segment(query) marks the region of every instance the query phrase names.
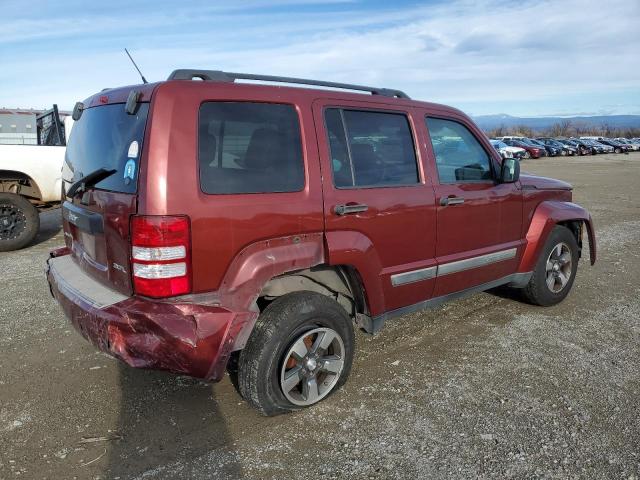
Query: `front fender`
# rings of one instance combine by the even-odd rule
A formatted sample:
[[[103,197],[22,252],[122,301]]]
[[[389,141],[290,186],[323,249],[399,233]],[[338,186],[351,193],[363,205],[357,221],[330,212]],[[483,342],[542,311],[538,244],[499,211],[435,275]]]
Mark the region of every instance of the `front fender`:
[[[590,261],[591,265],[595,264],[597,253],[596,240],[592,217],[586,209],[572,202],[556,201],[544,201],[539,204],[534,213],[526,235],[526,246],[520,264],[518,271],[522,273],[533,271],[539,255],[551,231],[558,223],[570,221],[579,221],[584,222],[588,233],[590,252]]]

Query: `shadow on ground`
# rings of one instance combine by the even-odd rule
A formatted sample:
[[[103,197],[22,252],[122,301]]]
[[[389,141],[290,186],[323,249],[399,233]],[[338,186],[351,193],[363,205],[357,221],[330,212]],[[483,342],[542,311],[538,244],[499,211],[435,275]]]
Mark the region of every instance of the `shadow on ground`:
[[[33,242],[28,246],[34,246],[45,242],[60,233],[62,229],[62,224],[61,209],[56,208],[56,209],[45,211],[40,214],[40,227],[37,235]]]
[[[231,443],[225,419],[221,413],[215,397],[215,388],[210,384],[186,377],[181,377],[161,372],[134,369],[122,364],[119,367],[120,398],[113,401],[121,403],[117,425],[111,435],[117,438],[110,447],[109,458],[105,471],[106,478],[132,478],[150,470],[160,478],[164,478],[162,467],[171,464],[171,473],[167,472],[168,477],[176,473],[182,460],[193,459],[210,451]],[[227,478],[242,478],[242,470],[234,456],[224,455],[222,468],[215,469],[218,476],[221,472]]]

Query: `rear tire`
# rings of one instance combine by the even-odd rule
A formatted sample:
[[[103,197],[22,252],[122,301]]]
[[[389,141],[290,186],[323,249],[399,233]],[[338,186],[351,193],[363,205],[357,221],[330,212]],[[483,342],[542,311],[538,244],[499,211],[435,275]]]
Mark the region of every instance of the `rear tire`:
[[[38,232],[40,224],[39,214],[36,208],[25,198],[19,195],[11,193],[0,193],[0,252],[16,250],[23,248],[30,244],[34,239]]]
[[[542,306],[549,306],[554,305],[565,299],[571,289],[575,279],[579,257],[578,252],[578,245],[575,237],[569,229],[563,226],[557,225],[551,232],[540,254],[531,278],[529,282],[522,292],[525,299],[530,303]]]
[[[271,416],[293,411],[318,403],[339,389],[346,381],[351,369],[355,343],[352,321],[342,306],[332,299],[317,293],[304,291],[291,293],[275,299],[260,315],[244,349],[240,353],[238,360],[237,379],[239,392],[244,399],[264,415]],[[324,345],[325,340],[332,342]]]

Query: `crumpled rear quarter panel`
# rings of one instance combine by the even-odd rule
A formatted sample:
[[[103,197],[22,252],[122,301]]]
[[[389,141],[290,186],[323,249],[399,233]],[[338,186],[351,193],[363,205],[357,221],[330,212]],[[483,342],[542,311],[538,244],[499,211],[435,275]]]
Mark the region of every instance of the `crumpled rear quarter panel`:
[[[100,309],[89,304],[81,297],[62,292],[50,271],[48,277],[52,293],[73,325],[82,335],[99,349],[123,361],[133,367],[165,370],[215,381],[222,377],[231,348],[240,329],[245,325],[252,322],[256,314],[252,312],[231,312],[218,306],[177,303],[158,302],[136,297],[131,297],[119,303]]]

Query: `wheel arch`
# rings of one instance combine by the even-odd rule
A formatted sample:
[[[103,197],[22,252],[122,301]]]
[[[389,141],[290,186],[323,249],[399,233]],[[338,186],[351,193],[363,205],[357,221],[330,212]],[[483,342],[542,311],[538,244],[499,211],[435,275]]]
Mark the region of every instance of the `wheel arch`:
[[[32,177],[23,172],[11,170],[0,170],[0,192],[5,193],[12,193],[23,196],[31,200],[42,200],[42,194],[40,188]]]
[[[576,238],[578,245],[582,249],[582,237],[583,227],[585,227],[589,238],[590,260],[591,266],[596,262],[597,250],[595,234],[592,217],[586,209],[572,202],[556,201],[544,201],[539,204],[535,210],[526,235],[527,243],[517,272],[528,272],[533,270],[539,255],[552,229],[557,225],[561,225],[570,229]]]
[[[350,265],[329,265],[325,263],[309,268],[287,272],[282,275],[271,278],[263,287],[258,297],[259,307],[262,311],[260,300],[264,301],[263,305],[277,298],[293,292],[302,291],[313,291],[332,298],[342,306],[353,319],[357,319],[359,315],[368,315],[369,311],[360,275],[356,268]]]
[[[269,302],[282,295],[296,291],[311,290],[335,297],[336,292],[340,298],[339,303],[348,309],[349,314],[366,329],[367,321],[370,317],[370,305],[366,294],[368,286],[364,284],[362,275],[357,266],[348,264],[332,264],[327,258],[323,232],[269,239],[254,243],[244,248],[231,263],[218,291],[207,294],[202,294],[207,301],[220,304],[225,308],[238,313],[228,331],[228,352],[242,349],[251,333],[264,301]]]

